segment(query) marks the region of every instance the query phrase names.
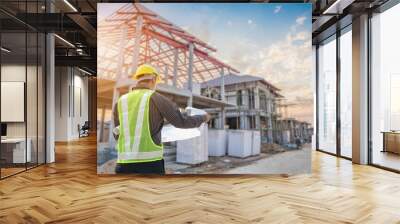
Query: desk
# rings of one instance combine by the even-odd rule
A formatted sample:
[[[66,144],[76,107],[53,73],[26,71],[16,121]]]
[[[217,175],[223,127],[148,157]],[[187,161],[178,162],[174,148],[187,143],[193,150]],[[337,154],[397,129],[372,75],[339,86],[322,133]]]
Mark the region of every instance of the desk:
[[[400,154],[400,132],[394,132],[388,131],[390,132],[382,132],[383,134],[383,151],[381,152],[390,152],[398,154]]]
[[[6,163],[12,163],[16,164],[21,163],[31,162],[31,140],[29,137],[27,140],[26,155],[25,152],[25,138],[8,138],[4,139],[1,139],[2,151],[2,157],[6,159]],[[7,152],[5,153],[5,157],[3,157],[3,152]]]

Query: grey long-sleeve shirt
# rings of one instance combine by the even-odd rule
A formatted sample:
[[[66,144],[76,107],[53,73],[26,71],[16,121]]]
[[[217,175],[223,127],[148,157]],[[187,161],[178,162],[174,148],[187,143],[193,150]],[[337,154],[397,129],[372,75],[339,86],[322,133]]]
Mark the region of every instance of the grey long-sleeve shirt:
[[[164,119],[173,125],[178,128],[190,128],[199,127],[202,123],[206,121],[206,115],[188,116],[180,112],[176,104],[167,98],[163,96],[158,92],[154,92],[150,98],[149,113],[149,118],[150,132],[154,143],[160,145],[161,143],[161,130],[164,124]],[[113,113],[115,127],[119,126],[118,106],[116,104]],[[137,87],[133,89],[138,89]]]

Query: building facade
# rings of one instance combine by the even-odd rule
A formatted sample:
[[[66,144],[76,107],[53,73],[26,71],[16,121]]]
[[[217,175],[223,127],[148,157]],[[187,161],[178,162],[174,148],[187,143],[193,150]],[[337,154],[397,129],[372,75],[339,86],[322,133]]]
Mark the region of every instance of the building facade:
[[[237,129],[260,130],[261,134],[262,143],[274,143],[274,127],[280,115],[278,112],[278,102],[283,97],[279,93],[280,90],[262,78],[254,76],[246,75],[228,74],[224,76],[225,96],[225,101],[230,104],[235,106],[225,108],[225,127],[229,129]],[[217,99],[221,99],[221,78],[217,78],[203,83],[201,85],[201,95]],[[222,122],[221,123],[222,113],[219,108],[217,109],[212,109],[208,111],[215,117],[211,123],[211,128],[221,128]]]

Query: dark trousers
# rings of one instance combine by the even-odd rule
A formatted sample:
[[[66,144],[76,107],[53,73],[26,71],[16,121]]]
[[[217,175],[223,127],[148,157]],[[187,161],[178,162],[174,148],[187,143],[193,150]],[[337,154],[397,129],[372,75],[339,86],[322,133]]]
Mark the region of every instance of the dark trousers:
[[[161,160],[149,162],[135,163],[117,163],[115,171],[117,172],[115,173],[126,174],[156,174],[163,175],[165,174],[164,161],[163,159]]]

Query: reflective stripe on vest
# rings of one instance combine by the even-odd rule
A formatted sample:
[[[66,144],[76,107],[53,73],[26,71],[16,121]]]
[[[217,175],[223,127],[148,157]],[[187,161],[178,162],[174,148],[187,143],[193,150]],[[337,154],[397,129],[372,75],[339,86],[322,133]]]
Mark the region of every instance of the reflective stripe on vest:
[[[124,95],[120,98],[118,107],[119,117],[122,122],[120,128],[121,127],[117,150],[118,152],[118,163],[130,163],[152,161],[162,159],[163,153],[162,146],[155,144],[152,139],[149,128],[149,100],[153,92],[150,90],[144,90],[136,90]]]

